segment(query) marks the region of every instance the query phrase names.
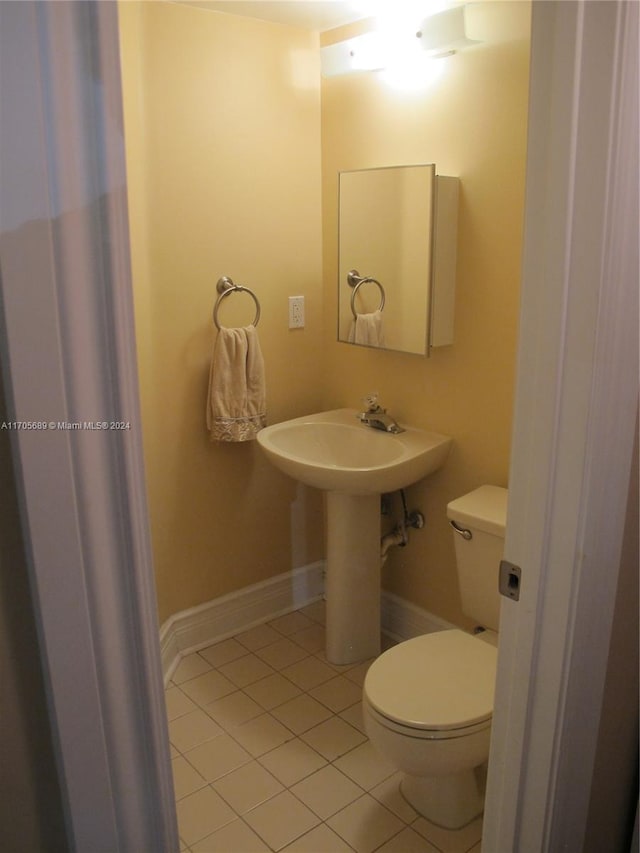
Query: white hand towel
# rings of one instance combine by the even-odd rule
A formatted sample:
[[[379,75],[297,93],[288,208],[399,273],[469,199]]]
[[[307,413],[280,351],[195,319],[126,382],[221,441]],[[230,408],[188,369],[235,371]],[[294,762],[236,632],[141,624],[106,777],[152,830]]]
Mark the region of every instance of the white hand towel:
[[[266,425],[266,399],[264,363],[255,326],[251,325],[243,328],[223,328],[218,331],[214,347],[210,371],[206,418],[207,427],[212,441],[240,442],[254,439],[258,431]]]
[[[384,339],[383,316],[381,310],[376,310],[375,312],[362,314],[358,314],[354,319],[351,326],[348,340],[352,343],[381,347],[384,347]]]

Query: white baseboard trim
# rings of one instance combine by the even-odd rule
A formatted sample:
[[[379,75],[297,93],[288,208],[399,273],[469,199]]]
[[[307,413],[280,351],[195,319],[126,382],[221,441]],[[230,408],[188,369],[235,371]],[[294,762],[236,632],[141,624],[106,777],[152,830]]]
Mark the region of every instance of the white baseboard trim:
[[[324,561],[318,561],[312,564],[278,575],[265,581],[241,589],[198,606],[174,614],[161,626],[160,633],[161,657],[165,683],[169,680],[181,658],[216,642],[287,613],[305,606],[322,597],[324,589]]]
[[[324,561],[320,561],[244,588],[201,605],[172,615],[160,628],[161,657],[165,683],[169,681],[182,657],[241,632],[295,610],[322,598],[324,591]],[[382,591],[381,626],[383,632],[397,641],[436,631],[458,627],[395,595]]]
[[[424,634],[459,627],[396,595],[383,590],[381,606],[381,623],[382,631],[396,641],[401,641]]]

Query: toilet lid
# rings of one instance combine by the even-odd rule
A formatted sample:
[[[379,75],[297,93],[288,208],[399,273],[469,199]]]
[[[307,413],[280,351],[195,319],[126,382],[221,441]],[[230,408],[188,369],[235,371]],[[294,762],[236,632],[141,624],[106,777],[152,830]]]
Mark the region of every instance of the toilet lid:
[[[452,729],[465,727],[488,719],[492,716],[496,671],[497,649],[458,629],[454,629],[423,635],[401,643],[385,652],[370,666],[365,679],[364,690],[367,700],[380,714],[403,725],[423,729]]]

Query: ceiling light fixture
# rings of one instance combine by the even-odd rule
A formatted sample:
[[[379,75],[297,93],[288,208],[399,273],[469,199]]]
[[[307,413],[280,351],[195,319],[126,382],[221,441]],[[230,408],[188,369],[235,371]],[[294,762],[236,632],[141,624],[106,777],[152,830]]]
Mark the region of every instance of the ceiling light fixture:
[[[411,32],[409,27],[400,35],[395,28],[388,32],[386,27],[321,48],[321,69],[323,77],[328,77],[363,71],[377,71],[391,68],[399,56],[413,51],[415,45],[423,49],[429,58],[439,58],[476,44],[477,40],[467,38],[465,23],[465,6],[460,6],[426,17],[420,24],[418,30]]]
[[[384,45],[383,34],[378,31],[374,31],[347,40],[323,47],[321,51],[321,65],[322,75],[326,77],[347,74],[352,72],[380,70],[386,66],[386,59]]]
[[[431,16],[424,19],[415,35],[420,41],[420,47],[432,56],[437,57],[451,54],[478,43],[478,41],[467,37],[466,30],[466,6],[459,6]]]

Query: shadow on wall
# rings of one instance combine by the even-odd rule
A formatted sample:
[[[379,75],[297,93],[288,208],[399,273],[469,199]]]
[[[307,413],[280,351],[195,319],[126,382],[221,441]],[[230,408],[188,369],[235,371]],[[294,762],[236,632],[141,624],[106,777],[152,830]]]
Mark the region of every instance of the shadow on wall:
[[[44,853],[60,853],[68,848],[47,710],[33,605],[29,583],[27,562],[22,534],[11,451],[10,429],[0,428],[0,679],[2,698],[2,724],[0,728],[0,753],[5,770],[0,783],[0,824],[2,828],[1,849],[9,851],[40,851]],[[7,404],[0,370],[0,426],[8,422]],[[20,231],[10,239],[20,240]],[[37,223],[27,228],[41,227]]]

